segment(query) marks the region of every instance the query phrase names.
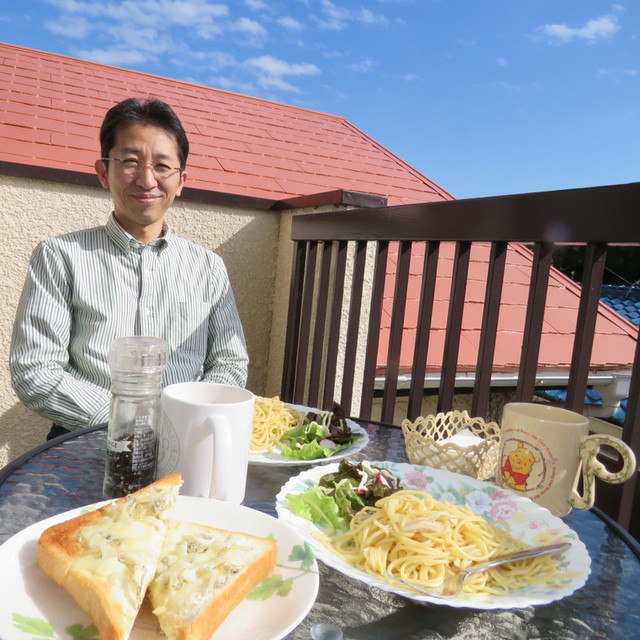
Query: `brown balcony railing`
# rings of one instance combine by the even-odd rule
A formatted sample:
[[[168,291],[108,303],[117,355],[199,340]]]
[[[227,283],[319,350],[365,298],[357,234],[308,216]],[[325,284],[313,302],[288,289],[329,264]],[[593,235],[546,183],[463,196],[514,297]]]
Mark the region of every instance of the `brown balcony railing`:
[[[578,412],[585,412],[585,391],[601,378],[629,371],[630,381],[626,418],[620,434],[640,458],[640,362],[636,328],[604,311],[599,298],[610,247],[617,245],[640,247],[640,183],[623,185],[293,216],[292,236],[295,246],[281,396],[289,402],[328,408],[337,400],[349,414],[398,424],[401,417],[414,418],[424,412],[430,398],[436,411],[454,409],[463,393],[473,415],[495,419],[495,396],[530,402],[548,378],[567,391],[564,406]],[[640,530],[640,487],[637,475],[622,486],[597,488],[606,501],[605,510],[638,537]],[[558,274],[551,262],[555,246],[576,244],[586,248],[581,286]],[[560,287],[573,292],[576,303],[568,334],[550,325],[547,319]],[[607,318],[621,330],[615,342],[618,353],[606,362],[607,340],[614,340],[600,326]],[[520,326],[510,325],[510,312],[520,309]],[[594,358],[594,344],[601,357]]]

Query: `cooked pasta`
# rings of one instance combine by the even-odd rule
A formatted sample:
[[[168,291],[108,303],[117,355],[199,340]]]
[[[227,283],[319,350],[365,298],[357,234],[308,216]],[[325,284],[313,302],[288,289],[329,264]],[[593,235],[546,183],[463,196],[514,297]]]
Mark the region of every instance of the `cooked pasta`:
[[[299,425],[304,418],[304,414],[289,407],[277,397],[267,398],[256,396],[251,441],[251,451],[258,452],[271,451],[276,443],[288,429]]]
[[[378,501],[375,507],[365,507],[352,518],[349,531],[325,542],[343,560],[372,575],[380,577],[388,573],[430,590],[441,591],[446,579],[470,564],[528,547],[473,512],[468,506],[459,506],[437,501],[428,493],[415,490],[402,490]],[[548,581],[556,572],[557,562],[549,556],[541,556],[496,567],[486,572],[469,576],[462,590],[466,593],[504,594],[512,590]]]

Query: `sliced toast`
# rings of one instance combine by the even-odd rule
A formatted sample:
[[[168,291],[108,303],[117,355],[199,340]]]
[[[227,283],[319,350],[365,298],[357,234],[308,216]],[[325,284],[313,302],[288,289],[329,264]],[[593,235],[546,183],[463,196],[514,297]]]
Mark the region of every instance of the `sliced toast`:
[[[43,532],[38,541],[37,560],[43,571],[72,595],[79,605],[93,620],[100,634],[101,640],[127,640],[149,584],[154,577],[167,530],[165,519],[169,516],[176,501],[182,481],[180,475],[174,474],[101,508],[53,526]]]
[[[209,640],[214,633],[231,612],[250,592],[258,584],[274,570],[277,557],[277,545],[273,541],[246,534],[218,529],[200,524],[173,521],[169,526],[155,577],[149,587],[151,605],[163,631],[169,640]]]

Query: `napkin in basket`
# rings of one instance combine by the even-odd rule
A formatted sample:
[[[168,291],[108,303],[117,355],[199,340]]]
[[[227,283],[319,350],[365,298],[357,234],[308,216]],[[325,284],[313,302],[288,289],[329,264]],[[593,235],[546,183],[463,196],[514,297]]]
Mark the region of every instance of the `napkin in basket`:
[[[482,418],[469,416],[467,411],[453,411],[419,418],[414,422],[403,420],[402,425],[407,455],[411,463],[445,469],[467,475],[482,480],[494,477],[498,461],[500,438],[500,430],[498,424],[491,422],[487,423]]]

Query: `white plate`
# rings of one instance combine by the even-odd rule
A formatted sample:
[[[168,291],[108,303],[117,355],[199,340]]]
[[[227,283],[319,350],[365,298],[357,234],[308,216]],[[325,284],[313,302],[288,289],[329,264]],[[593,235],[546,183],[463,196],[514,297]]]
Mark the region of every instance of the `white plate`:
[[[275,447],[273,451],[264,453],[254,452],[250,453],[249,458],[249,463],[256,465],[317,465],[342,459],[351,456],[360,451],[369,443],[369,436],[365,429],[361,427],[352,420],[346,418],[346,422],[354,434],[359,434],[360,436],[353,444],[326,458],[319,458],[308,460],[301,460],[289,458],[283,455],[279,448]],[[291,404],[290,406],[297,410],[305,413],[318,410],[299,405]]]
[[[371,462],[373,466],[384,467],[400,478],[405,488],[417,488],[427,491],[436,499],[456,504],[469,504],[474,512],[479,514],[495,525],[508,531],[514,537],[530,545],[538,545],[563,540],[571,541],[572,547],[563,554],[558,581],[511,592],[507,595],[490,595],[476,596],[464,594],[446,600],[419,594],[414,591],[390,584],[366,573],[343,561],[312,536],[319,528],[312,523],[294,514],[288,507],[286,495],[302,493],[316,483],[322,475],[337,470],[338,465],[330,465],[308,470],[291,479],[283,486],[276,499],[276,508],[279,517],[302,534],[313,548],[318,558],[338,571],[372,586],[416,600],[455,607],[481,609],[497,609],[520,608],[548,603],[566,597],[584,585],[590,572],[590,559],[586,548],[573,530],[547,510],[524,497],[495,485],[452,472],[403,463]]]
[[[263,599],[246,599],[229,616],[214,634],[213,640],[278,640],[284,637],[301,622],[315,602],[319,584],[318,568],[313,553],[302,537],[286,524],[271,516],[249,508],[209,499],[179,496],[175,512],[176,518],[265,537],[272,536],[278,544],[278,558],[275,573],[255,589],[263,589]],[[66,640],[72,637],[64,630],[76,623],[84,627],[92,623],[90,619],[79,607],[70,595],[42,572],[36,562],[36,543],[39,536],[49,526],[76,516],[87,508],[73,510],[34,524],[15,535],[0,546],[3,594],[0,612],[0,639],[5,640],[32,640],[39,638]],[[162,640],[160,635],[143,616],[138,616],[129,640]],[[81,637],[94,639],[94,635],[88,634]]]

